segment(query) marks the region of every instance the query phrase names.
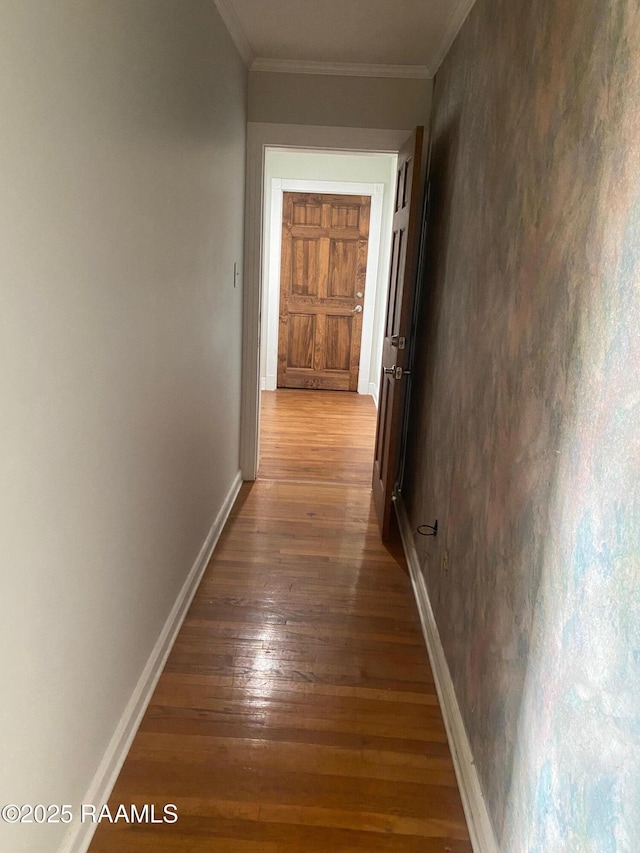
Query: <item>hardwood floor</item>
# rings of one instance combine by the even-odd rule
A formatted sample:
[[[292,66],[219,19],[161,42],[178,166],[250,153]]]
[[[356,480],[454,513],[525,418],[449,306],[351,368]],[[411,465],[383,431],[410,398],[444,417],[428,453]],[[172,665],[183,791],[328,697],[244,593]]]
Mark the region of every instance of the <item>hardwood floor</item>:
[[[154,803],[158,814],[166,802],[178,806],[177,824],[99,824],[90,853],[170,853],[381,853],[472,853],[436,695],[405,564],[381,545],[368,486],[376,414],[370,399],[348,393],[283,391],[264,396],[263,449],[259,481],[244,486],[185,621],[114,790],[109,805]]]
[[[261,432],[259,478],[340,482],[367,487],[371,485],[376,419],[376,411],[371,397],[349,392],[332,391],[312,392],[286,389],[273,392],[261,392]]]

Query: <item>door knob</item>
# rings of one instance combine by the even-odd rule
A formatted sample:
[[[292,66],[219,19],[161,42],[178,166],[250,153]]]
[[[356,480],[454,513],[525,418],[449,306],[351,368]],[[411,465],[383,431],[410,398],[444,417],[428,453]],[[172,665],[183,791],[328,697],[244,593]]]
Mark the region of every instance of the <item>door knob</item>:
[[[352,314],[353,312],[357,313],[361,313],[362,311],[363,310],[361,305],[356,305],[352,310]]]

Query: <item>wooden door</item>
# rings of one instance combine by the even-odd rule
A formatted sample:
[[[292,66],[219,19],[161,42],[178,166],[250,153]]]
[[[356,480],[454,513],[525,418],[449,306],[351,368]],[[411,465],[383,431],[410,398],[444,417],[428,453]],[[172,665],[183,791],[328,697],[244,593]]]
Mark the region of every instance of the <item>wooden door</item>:
[[[381,377],[372,485],[375,504],[383,540],[388,538],[391,519],[391,511],[395,486],[398,475],[399,449],[404,397],[406,389],[408,346],[415,298],[424,184],[423,143],[423,128],[418,126],[399,154],[392,234],[392,251]]]
[[[284,388],[301,388],[357,391],[370,214],[370,196],[359,196],[284,192],[283,204],[282,245],[277,386]]]

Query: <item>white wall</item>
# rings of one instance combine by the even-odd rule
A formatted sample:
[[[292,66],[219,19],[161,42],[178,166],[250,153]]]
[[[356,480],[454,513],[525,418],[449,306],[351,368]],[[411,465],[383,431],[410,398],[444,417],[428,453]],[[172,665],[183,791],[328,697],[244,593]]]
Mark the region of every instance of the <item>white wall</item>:
[[[264,172],[265,178],[264,195],[263,288],[261,350],[260,356],[261,380],[266,384],[268,375],[274,373],[277,360],[277,338],[269,328],[269,267],[271,260],[271,228],[270,217],[272,194],[272,179],[339,181],[343,182],[378,183],[384,186],[382,226],[376,286],[373,344],[369,372],[370,384],[377,389],[379,384],[383,327],[388,283],[391,227],[395,186],[395,175],[397,155],[380,153],[347,154],[336,152],[305,152],[271,148],[266,150]]]
[[[178,593],[238,471],[241,338],[241,288],[233,289],[233,264],[242,254],[246,113],[246,72],[211,0],[56,0],[5,0],[0,6],[0,193],[0,543],[0,803],[78,803],[84,795]],[[52,853],[61,843],[63,826],[10,827],[0,822],[0,850],[16,853]]]
[[[417,125],[428,125],[431,106],[433,83],[432,79],[399,79],[251,71],[249,75],[249,121],[289,124],[398,129],[412,129]]]

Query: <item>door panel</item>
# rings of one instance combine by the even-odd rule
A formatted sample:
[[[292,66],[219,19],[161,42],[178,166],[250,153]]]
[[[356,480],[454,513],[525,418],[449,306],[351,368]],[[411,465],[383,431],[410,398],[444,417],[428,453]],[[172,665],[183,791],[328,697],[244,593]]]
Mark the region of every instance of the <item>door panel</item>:
[[[411,330],[419,251],[424,183],[423,128],[418,126],[399,154],[393,224],[392,253],[383,349],[382,366],[372,485],[375,504],[383,539],[388,538],[390,528],[392,503],[397,479],[404,398],[406,391],[407,348],[401,345],[401,338],[407,339]]]
[[[340,205],[334,204],[331,209],[330,228],[355,228],[359,227],[360,213],[360,209],[358,205]]]
[[[370,198],[366,196],[350,196],[285,192],[283,200],[283,225],[278,360],[278,387],[357,390],[370,213]]]
[[[348,371],[350,367],[350,349],[352,318],[344,316],[335,316],[327,315],[325,322],[325,365],[326,369]]]
[[[332,239],[330,245],[329,274],[328,278],[329,282],[328,295],[332,297],[344,297],[355,300],[355,285],[358,275],[358,242],[353,240],[344,240]]]
[[[312,369],[314,331],[315,319],[313,315],[298,314],[290,317],[289,330],[289,342],[290,362],[292,367]]]
[[[318,203],[307,203],[303,200],[293,202],[292,215],[293,224],[300,225],[321,226],[322,205]]]
[[[293,260],[291,272],[291,293],[295,295],[305,295],[317,296],[320,247],[320,241],[316,239],[292,238],[292,250]]]

